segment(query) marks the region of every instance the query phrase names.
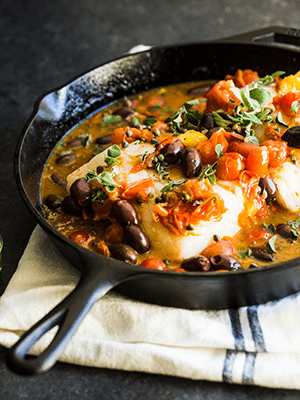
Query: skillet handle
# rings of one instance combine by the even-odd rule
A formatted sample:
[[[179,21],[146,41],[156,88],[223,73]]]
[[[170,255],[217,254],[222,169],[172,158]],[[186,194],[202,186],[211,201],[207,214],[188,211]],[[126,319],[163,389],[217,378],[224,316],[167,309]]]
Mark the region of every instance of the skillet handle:
[[[47,371],[54,365],[63,351],[67,344],[94,303],[103,296],[111,289],[118,284],[132,278],[140,273],[125,270],[113,271],[109,268],[99,267],[99,272],[93,270],[93,275],[90,270],[83,274],[76,288],[60,303],[23,335],[8,351],[6,361],[9,368],[18,374],[31,375]],[[55,326],[59,328],[54,338],[47,348],[39,356],[27,358],[27,354],[38,340]]]
[[[278,26],[274,26],[248,32],[219,40],[217,41],[226,42],[243,42],[241,43],[249,42],[253,42],[269,44],[275,44],[288,47],[300,47],[300,30],[295,28],[282,27]]]

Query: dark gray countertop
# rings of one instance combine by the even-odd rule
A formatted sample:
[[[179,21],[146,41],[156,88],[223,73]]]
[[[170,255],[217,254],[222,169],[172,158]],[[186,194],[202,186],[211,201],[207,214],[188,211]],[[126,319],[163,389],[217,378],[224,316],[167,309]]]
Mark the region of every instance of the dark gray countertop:
[[[80,74],[122,54],[137,44],[160,45],[212,40],[274,25],[300,28],[299,15],[299,1],[274,0],[270,1],[212,0],[172,0],[159,1],[127,0],[120,1],[86,0],[81,2],[74,0],[53,0],[49,1],[25,0],[20,1],[2,0],[0,7],[0,71],[0,121],[1,125],[0,144],[0,189],[0,231],[4,238],[4,261],[0,279],[0,294],[4,290],[17,265],[35,223],[19,196],[14,182],[13,171],[14,150],[19,133],[33,110],[34,102],[45,93],[64,84]],[[5,364],[5,349],[0,348],[0,399],[110,399],[210,399],[214,400],[225,399],[299,399],[299,391],[281,390],[198,381],[138,373],[82,367],[60,363],[56,364],[48,373],[35,377],[18,376],[8,370]]]

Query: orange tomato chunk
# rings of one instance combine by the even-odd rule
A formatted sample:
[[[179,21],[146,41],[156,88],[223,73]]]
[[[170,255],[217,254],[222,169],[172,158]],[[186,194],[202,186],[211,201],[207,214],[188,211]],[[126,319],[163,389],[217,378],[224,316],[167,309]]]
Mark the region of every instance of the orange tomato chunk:
[[[281,140],[267,140],[260,145],[263,146],[267,147],[269,154],[269,167],[278,167],[282,165],[285,161],[288,155],[288,147],[286,142]]]
[[[217,255],[225,255],[234,256],[235,252],[235,250],[234,246],[231,241],[223,239],[222,239],[207,246],[201,253],[203,255],[209,259],[214,256]]]
[[[216,168],[216,174],[217,178],[224,180],[234,180],[238,179],[241,171],[245,169],[245,161],[246,161],[245,157],[244,157],[238,153],[227,153],[221,157],[218,161]]]
[[[246,163],[246,169],[256,174],[260,177],[265,177],[263,176],[269,175],[269,169],[268,171],[269,163],[269,154],[268,150],[266,146],[260,146],[250,152],[247,158]]]

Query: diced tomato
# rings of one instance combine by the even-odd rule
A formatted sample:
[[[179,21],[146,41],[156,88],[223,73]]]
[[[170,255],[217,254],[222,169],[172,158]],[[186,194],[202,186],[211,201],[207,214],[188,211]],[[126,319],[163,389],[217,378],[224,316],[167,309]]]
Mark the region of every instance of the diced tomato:
[[[83,245],[89,238],[89,233],[85,231],[75,231],[77,232],[73,232],[69,237],[71,240],[80,245]]]
[[[266,217],[268,213],[268,208],[265,200],[262,196],[258,194],[258,188],[260,177],[256,173],[246,170],[241,172],[239,179],[241,185],[244,193],[247,199],[244,204],[244,210],[240,213],[238,222],[240,226],[247,226],[254,221],[256,216]]]
[[[269,154],[269,167],[278,167],[282,165],[285,161],[288,155],[288,147],[286,142],[285,141],[277,140],[269,140],[262,143],[261,146],[263,146],[267,147]]]
[[[131,200],[136,198],[145,199],[149,196],[150,190],[153,186],[153,182],[151,178],[148,178],[136,181],[135,181],[128,184],[123,192],[120,197],[127,200]]]
[[[223,239],[220,240],[209,245],[201,252],[201,254],[210,259],[212,257],[216,255],[223,255],[234,256],[235,252],[235,250],[234,246],[231,241]]]
[[[250,241],[252,244],[256,244],[259,242],[261,242],[269,240],[271,238],[272,234],[264,229],[259,229],[261,230],[253,230],[250,232],[249,233],[248,237]]]
[[[238,69],[234,75],[235,76],[229,76],[231,75],[226,76],[226,79],[231,79],[233,80],[235,85],[239,88],[245,87],[247,85],[260,78],[257,72],[250,69],[246,69],[244,70]]]
[[[142,261],[140,265],[141,266],[148,268],[160,270],[167,270],[166,264],[160,259],[158,258],[156,258],[152,257],[154,258],[149,258]]]
[[[236,97],[230,89],[234,87],[233,83],[231,81],[221,80],[215,84],[211,90],[206,94],[207,102],[207,106],[206,111],[209,112],[216,111],[220,109],[224,110],[226,112],[231,113],[238,104],[240,104],[240,100]]]
[[[241,141],[234,141],[229,143],[228,152],[234,152],[238,153],[247,158],[250,152],[259,146],[253,143],[249,143]]]
[[[151,132],[152,132],[157,129],[160,130],[167,130],[168,126],[167,124],[161,121],[158,121],[154,123],[151,128]]]
[[[291,117],[295,117],[299,115],[300,115],[300,106],[298,109],[296,115],[291,110],[292,106],[294,102],[298,102],[300,99],[300,92],[288,92],[287,94],[281,95],[276,96],[273,100],[273,104],[287,115]]]
[[[144,130],[140,131],[139,129],[131,127],[125,127],[121,128],[118,128],[114,130],[111,136],[111,142],[114,144],[120,144],[125,141],[129,142],[130,143],[139,138],[147,136],[144,131],[148,131],[152,138],[152,134],[147,130]],[[126,133],[129,131],[131,132],[130,136]]]
[[[202,158],[203,164],[207,165],[208,164],[212,164],[218,160],[218,156],[215,149],[217,145],[221,145],[220,149],[223,154],[227,152],[228,146],[228,142],[224,134],[224,129],[220,128],[221,129],[213,133],[209,140],[205,142],[198,145],[197,149],[200,153]]]
[[[239,179],[239,181],[246,196],[249,200],[253,200],[256,197],[257,193],[258,183],[259,185],[259,179],[260,179],[258,175],[250,171],[246,170],[245,170],[241,172]]]
[[[241,171],[245,169],[245,164],[246,158],[241,155],[237,153],[227,153],[221,157],[218,161],[216,168],[216,174],[217,178],[225,180],[234,180],[238,179]]]
[[[108,248],[108,247],[104,241],[105,240],[101,240],[97,243],[95,251],[107,257],[111,256],[110,255],[110,252]]]
[[[165,99],[163,97],[159,96],[152,96],[146,99],[146,105],[148,109],[151,109],[152,107],[159,106],[163,106],[165,103]]]
[[[208,179],[203,180],[202,178],[201,180],[195,179],[191,179],[187,181],[186,181],[183,186],[182,188],[182,192],[185,193],[192,199],[198,200],[199,199],[205,199],[211,196],[213,192],[212,186],[211,185]]]
[[[246,162],[246,166],[247,170],[248,170],[255,173],[256,174],[260,177],[265,177],[263,176],[269,175],[269,153],[267,147],[263,146],[260,146],[250,152],[247,158]]]

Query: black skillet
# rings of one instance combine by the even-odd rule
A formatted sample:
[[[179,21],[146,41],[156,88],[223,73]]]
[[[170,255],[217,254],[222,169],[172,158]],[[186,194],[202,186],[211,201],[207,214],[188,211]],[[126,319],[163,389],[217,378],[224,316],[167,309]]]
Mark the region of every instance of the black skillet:
[[[34,113],[21,134],[16,150],[15,169],[17,184],[23,199],[36,220],[68,260],[82,272],[79,284],[73,292],[23,336],[8,352],[7,362],[10,368],[19,373],[30,374],[46,371],[56,362],[67,343],[95,301],[117,286],[118,291],[136,299],[165,306],[193,309],[224,309],[265,303],[300,291],[300,258],[272,266],[242,271],[223,273],[176,273],[156,271],[110,259],[81,247],[62,235],[49,225],[41,213],[39,186],[44,166],[52,150],[69,129],[96,110],[122,98],[157,87],[184,82],[225,78],[226,73],[232,74],[239,68],[256,70],[261,77],[282,69],[288,74],[297,72],[300,68],[300,55],[296,46],[300,45],[299,31],[276,27],[250,33],[216,42],[208,42],[158,47],[133,55],[128,55],[107,63],[85,74],[63,87],[48,94],[37,103]],[[36,357],[27,357],[27,353],[39,339],[54,326],[60,327],[53,341],[43,353]]]

